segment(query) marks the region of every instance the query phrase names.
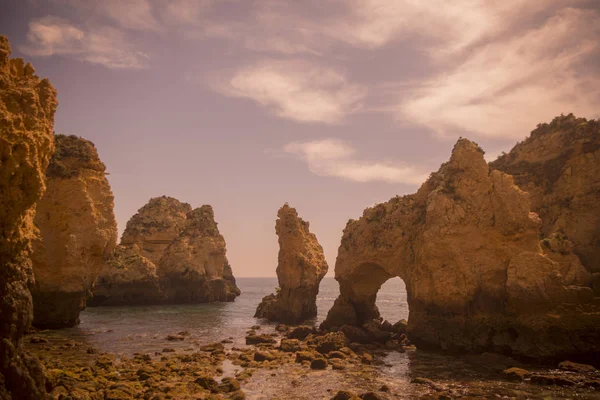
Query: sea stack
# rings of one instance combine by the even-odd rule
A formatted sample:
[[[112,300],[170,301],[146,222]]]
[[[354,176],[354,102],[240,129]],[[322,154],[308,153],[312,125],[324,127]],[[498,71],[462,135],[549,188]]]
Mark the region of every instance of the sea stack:
[[[20,59],[10,59],[11,47],[5,35],[0,38],[0,241],[0,346],[0,399],[41,399],[46,397],[44,371],[38,360],[25,355],[22,349],[21,339],[30,326],[33,316],[32,301],[29,286],[33,280],[30,252],[30,242],[35,233],[33,221],[36,211],[36,203],[43,195],[45,188],[45,172],[54,149],[53,124],[57,104],[56,91],[50,82],[35,75],[34,67]]]
[[[37,206],[35,224],[40,232],[40,237],[33,242],[33,267],[36,283],[32,290],[34,305],[34,326],[41,328],[59,328],[73,326],[79,322],[79,312],[85,308],[87,295],[115,247],[117,238],[117,228],[114,212],[114,198],[105,171],[105,166],[101,161],[93,143],[77,136],[55,135],[56,149],[46,173],[47,190]]]
[[[290,324],[296,324],[308,319],[316,317],[317,313],[316,299],[319,289],[319,284],[329,269],[323,253],[323,248],[318,242],[316,236],[309,231],[309,223],[299,217],[297,211],[286,203],[278,212],[278,217],[275,228],[280,248],[278,258],[277,275],[279,284],[279,288],[277,292],[263,298],[256,311],[255,317]]]
[[[118,305],[194,303],[233,301],[240,293],[226,257],[226,243],[216,224],[212,207],[207,205],[194,209],[188,204],[171,197],[163,196],[152,199],[133,216],[128,223],[120,244],[103,272],[96,282],[92,298],[89,302],[90,306]]]
[[[562,249],[569,262],[559,262],[547,255],[540,241],[542,222],[537,214],[531,211],[530,195],[515,185],[512,176],[489,168],[478,145],[461,138],[455,145],[450,160],[428,179],[415,194],[395,198],[366,210],[360,220],[350,220],[344,231],[335,267],[335,276],[340,285],[340,294],[321,327],[333,329],[348,325],[360,326],[380,317],[375,302],[377,293],[383,283],[393,277],[398,276],[405,281],[410,312],[407,328],[410,340],[422,348],[435,348],[448,351],[477,352],[492,351],[537,358],[592,358],[600,355],[600,312],[591,287],[590,275],[568,248]]]

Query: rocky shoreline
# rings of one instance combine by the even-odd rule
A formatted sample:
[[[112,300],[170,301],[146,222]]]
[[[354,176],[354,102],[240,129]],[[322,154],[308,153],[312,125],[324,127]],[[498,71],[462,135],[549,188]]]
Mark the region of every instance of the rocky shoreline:
[[[238,344],[240,338],[226,338],[216,343],[189,343],[189,347],[177,351],[169,344],[188,341],[188,332],[176,332],[164,338],[164,350],[151,354],[136,354],[128,356],[103,353],[81,341],[70,340],[40,331],[26,337],[26,349],[40,359],[46,370],[50,395],[54,399],[245,399],[394,399],[519,398],[541,399],[550,398],[600,398],[600,372],[591,366],[566,361],[552,367],[526,364],[502,355],[490,353],[452,357],[417,350],[401,332],[406,324],[373,323],[360,329],[365,340],[375,334],[381,336],[378,342],[357,343],[341,332],[323,332],[312,326],[256,325],[248,329],[244,345]],[[400,378],[394,368],[404,362],[409,365]],[[384,335],[389,340],[382,344]]]

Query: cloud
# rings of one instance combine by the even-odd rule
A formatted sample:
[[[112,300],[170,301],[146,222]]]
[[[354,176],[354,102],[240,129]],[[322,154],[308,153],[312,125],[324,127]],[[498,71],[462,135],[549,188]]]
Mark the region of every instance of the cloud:
[[[318,122],[330,124],[340,123],[345,116],[359,109],[366,92],[365,88],[360,85],[349,83],[343,75],[333,69],[315,65],[306,61],[294,60],[281,61],[277,60],[267,60],[252,66],[244,67],[234,72],[230,78],[215,87],[217,91],[230,96],[252,99],[280,117],[300,122],[311,123]]]
[[[115,21],[121,27],[125,29],[144,31],[153,31],[157,32],[162,30],[163,28],[153,15],[151,3],[147,0],[103,0],[96,3],[97,11]]]
[[[400,107],[400,118],[405,118],[428,127],[441,135],[451,135],[466,132],[498,138],[521,138],[539,122],[548,120],[557,115],[574,111],[579,115],[598,116],[597,106],[600,101],[600,74],[598,68],[584,63],[591,57],[600,55],[600,15],[594,11],[568,8],[558,12],[542,25],[508,37],[502,36],[476,48],[454,69],[449,70],[425,82],[421,88],[406,99]]]
[[[62,55],[71,56],[79,60],[102,65],[109,68],[120,69],[136,69],[144,67],[147,56],[143,53],[136,51],[127,41],[124,35],[120,30],[110,27],[85,28],[77,27],[67,20],[56,17],[48,16],[43,18],[33,20],[29,22],[29,30],[27,34],[27,43],[20,48],[26,55],[45,57],[43,56]]]
[[[368,182],[377,181],[391,183],[398,183],[414,185],[419,185],[425,181],[427,175],[410,166],[405,166],[388,163],[361,161],[356,158],[357,154],[356,150],[346,142],[336,139],[325,139],[307,142],[293,142],[286,145],[283,150],[286,153],[295,155],[306,162],[311,172],[320,176],[329,176],[357,182]]]

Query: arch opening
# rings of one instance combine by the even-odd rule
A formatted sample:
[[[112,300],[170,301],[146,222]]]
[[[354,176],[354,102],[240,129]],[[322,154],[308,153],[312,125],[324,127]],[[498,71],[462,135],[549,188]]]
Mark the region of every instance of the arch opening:
[[[393,324],[403,319],[408,320],[409,314],[409,310],[406,286],[404,281],[399,277],[395,277],[389,279],[383,283],[377,293],[376,304],[380,314],[380,317],[388,321]]]

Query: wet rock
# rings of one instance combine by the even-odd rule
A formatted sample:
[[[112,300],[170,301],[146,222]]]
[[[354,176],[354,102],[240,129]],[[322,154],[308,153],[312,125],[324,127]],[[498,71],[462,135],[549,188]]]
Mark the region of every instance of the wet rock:
[[[356,400],[360,399],[360,397],[353,393],[348,391],[338,391],[337,394],[330,400]]]
[[[565,376],[556,374],[536,374],[531,376],[530,383],[538,385],[546,385],[567,386],[573,386],[577,383]]]
[[[326,369],[328,363],[326,362],[328,361],[322,358],[317,358],[313,360],[312,359],[310,366],[311,369]]]
[[[328,353],[327,356],[330,359],[345,359],[347,355],[340,351],[332,351]]]
[[[252,334],[247,336],[246,337],[246,343],[247,345],[268,344],[275,344],[276,340],[272,337],[268,335],[264,334],[258,335]]]
[[[362,329],[358,327],[349,325],[343,325],[339,330],[344,333],[348,339],[352,342],[361,343],[369,343],[370,339],[366,332]]]
[[[564,361],[560,363],[559,362],[558,368],[562,370],[581,373],[595,372],[596,370],[595,366],[585,364],[581,364],[569,361]]]
[[[390,388],[386,385],[385,384],[381,386],[379,390],[383,392],[390,392]]]
[[[363,400],[383,400],[384,398],[380,395],[374,392],[368,392],[361,394],[360,397]]]
[[[185,337],[181,335],[175,335],[171,334],[166,337],[166,340],[171,341],[181,341],[185,340]]]
[[[41,337],[37,337],[33,336],[35,337],[31,337],[29,341],[31,342],[29,343],[36,343],[34,344],[45,343],[49,343],[48,339]]]
[[[176,350],[172,348],[163,348],[162,351],[164,353],[168,353],[175,352]]]
[[[219,343],[213,343],[211,344],[205,345],[200,347],[200,351],[206,352],[223,351],[225,348],[223,344]]]
[[[366,353],[361,356],[361,362],[364,364],[372,364],[373,362],[373,358],[370,354]]]
[[[280,249],[278,259],[277,275],[280,289],[276,293],[265,297],[256,310],[255,317],[280,322],[295,324],[317,316],[316,297],[319,290],[319,284],[328,269],[322,248],[318,242],[316,236],[309,231],[309,223],[302,220],[298,215],[295,209],[290,207],[286,203],[278,212],[278,218],[276,222],[276,232],[278,236]]]
[[[317,337],[311,342],[308,343],[315,346],[317,351],[322,354],[326,354],[330,352],[339,350],[344,347],[348,346],[349,342],[345,335],[341,332],[331,332],[319,337]]]
[[[198,377],[194,382],[203,388],[212,392],[215,393],[218,391],[219,384],[211,377],[205,376],[201,377]]]
[[[408,324],[406,320],[405,319],[401,319],[401,320],[394,324],[393,327],[393,332],[395,332],[397,334],[401,335],[406,333]]]
[[[416,377],[411,379],[410,383],[416,384],[420,384],[425,385],[437,391],[441,391],[444,389],[430,379],[421,377]]]
[[[221,380],[221,384],[218,387],[218,391],[221,392],[225,393],[236,392],[240,390],[240,384],[238,380],[234,378],[230,377],[225,377]]]
[[[505,370],[504,369],[503,373],[506,379],[513,381],[517,381],[518,382],[523,381],[531,376],[531,373],[525,369],[513,367]]]
[[[254,358],[253,356],[254,361],[262,362],[267,361],[272,361],[276,359],[276,357],[272,355],[272,353],[264,351],[258,351],[254,353]]]
[[[295,363],[302,363],[303,361],[307,361],[311,362],[317,358],[321,358],[322,356],[313,352],[307,351],[300,351],[296,353]]]
[[[346,364],[343,360],[339,359],[330,359],[329,362],[329,364],[331,364],[333,370],[345,370],[346,368]]]
[[[280,343],[280,350],[286,352],[295,352],[301,350],[302,347],[300,341],[297,339],[282,339]]]
[[[299,326],[297,327],[292,329],[286,336],[290,339],[295,339],[304,340],[309,334],[313,333],[314,329],[312,327],[306,326]]]

